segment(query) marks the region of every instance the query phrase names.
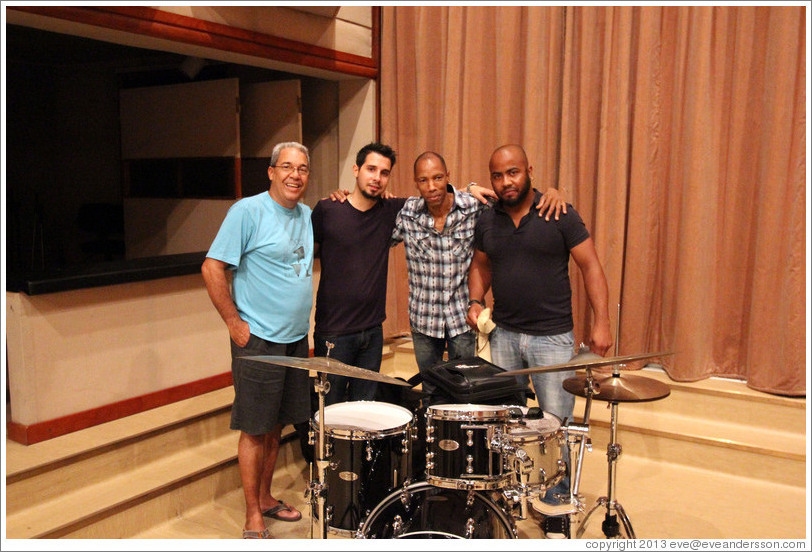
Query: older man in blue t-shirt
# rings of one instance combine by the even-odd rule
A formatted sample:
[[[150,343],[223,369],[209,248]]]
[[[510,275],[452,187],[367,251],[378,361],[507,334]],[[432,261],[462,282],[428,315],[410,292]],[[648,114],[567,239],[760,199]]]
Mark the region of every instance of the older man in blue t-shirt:
[[[235,395],[231,418],[231,428],[240,431],[238,458],[246,506],[246,518],[242,538],[271,538],[262,516],[285,521],[298,521],[302,515],[296,509],[273,497],[270,488],[279,448],[282,426],[308,421],[310,414],[308,371],[251,361],[240,357],[265,355],[307,357],[309,320],[312,303],[313,238],[310,207],[299,203],[306,190],[310,171],[308,149],[295,141],[275,145],[268,170],[270,191],[239,200],[230,208],[212,244],[202,267],[202,273],[212,302],[228,327],[231,339],[232,373]],[[233,275],[230,289],[228,279],[229,271]]]

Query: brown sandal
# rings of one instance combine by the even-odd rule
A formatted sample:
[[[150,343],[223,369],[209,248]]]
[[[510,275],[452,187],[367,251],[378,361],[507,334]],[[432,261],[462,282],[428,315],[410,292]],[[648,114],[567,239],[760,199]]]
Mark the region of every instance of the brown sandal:
[[[291,506],[280,500],[278,505],[262,512],[262,515],[268,517],[278,520],[288,522],[292,522],[299,521],[302,517],[301,512],[295,512],[299,515],[295,517],[285,517],[279,516],[279,512],[286,511],[294,512],[294,510]]]
[[[265,528],[265,529],[261,531],[247,530],[243,530],[242,537],[244,539],[270,539],[271,537],[269,529]]]

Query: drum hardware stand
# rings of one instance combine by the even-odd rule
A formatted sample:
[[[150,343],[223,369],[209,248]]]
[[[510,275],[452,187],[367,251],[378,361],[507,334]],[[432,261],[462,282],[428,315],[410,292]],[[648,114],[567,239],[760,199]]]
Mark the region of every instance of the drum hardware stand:
[[[631,523],[622,506],[615,498],[616,463],[622,451],[622,447],[617,441],[617,418],[619,402],[611,400],[610,441],[607,447],[608,475],[608,487],[607,496],[598,498],[595,505],[585,516],[576,533],[576,538],[580,538],[584,532],[588,521],[592,513],[601,506],[607,507],[602,529],[606,538],[619,538],[620,534],[617,519],[619,514],[625,530],[627,538],[636,539]],[[587,368],[587,382],[585,386],[586,397],[585,416],[585,424],[590,413],[592,395],[596,392],[591,371]],[[620,329],[620,304],[618,304],[616,337],[615,344],[615,356],[619,355]],[[613,377],[620,377],[619,365],[613,364]],[[579,464],[576,482],[576,492],[580,476],[580,466]]]
[[[586,432],[580,434],[581,436],[579,447],[578,458],[575,475],[571,487],[571,495],[577,497],[579,490],[583,464],[582,461],[584,454],[584,449],[588,447],[591,451],[591,442],[588,436],[588,424],[591,411],[592,396],[595,392],[594,381],[592,377],[591,369],[586,368],[587,380],[585,392],[586,396],[584,416],[583,426],[586,428]]]
[[[329,393],[330,387],[326,372],[318,372],[318,379],[313,386],[318,395],[319,401],[319,416],[316,463],[318,480],[313,480],[313,468],[311,464],[311,479],[305,491],[305,497],[310,497],[311,509],[311,539],[313,536],[315,523],[319,539],[327,539],[328,520],[326,518],[326,499],[328,491],[325,478],[325,472],[330,463],[327,457],[325,435],[325,395]],[[326,357],[328,358],[334,344],[326,341],[327,351]],[[314,515],[318,511],[318,516]]]
[[[570,490],[569,501],[573,508],[573,513],[583,513],[584,509],[583,497],[579,493],[579,488],[582,464],[585,449],[591,452],[592,448],[591,440],[589,436],[589,427],[587,421],[587,416],[585,416],[584,424],[570,423],[564,428],[567,435],[568,448],[570,460],[570,466],[572,466],[573,451],[576,440],[579,440],[579,451],[577,455],[575,474],[570,486]]]
[[[574,476],[570,486],[570,502],[575,508],[574,513],[582,515],[585,508],[583,498],[579,493],[585,449],[591,452],[592,444],[589,435],[589,420],[591,413],[592,397],[595,392],[595,385],[592,375],[591,369],[587,366],[586,371],[585,396],[586,396],[583,425],[569,424],[567,429],[570,457],[570,467],[572,463],[574,440],[573,436],[580,437]],[[582,533],[586,518],[579,524],[578,535]],[[582,343],[581,352],[585,348]]]
[[[625,366],[618,360],[613,369],[612,374],[594,381],[589,371],[586,377],[578,376],[564,380],[563,386],[568,392],[588,398],[587,413],[593,396],[610,404],[611,408],[610,441],[607,447],[608,473],[608,496],[599,498],[596,505],[587,514],[577,532],[577,539],[583,534],[587,522],[592,513],[599,507],[604,506],[607,510],[602,529],[607,538],[620,538],[619,516],[625,530],[626,538],[636,538],[630,521],[623,508],[616,500],[616,491],[617,461],[623,449],[617,441],[618,423],[618,408],[620,402],[642,402],[662,399],[670,394],[670,388],[665,384],[652,379],[636,376],[620,377],[620,366]],[[578,479],[576,479],[575,489],[577,489]],[[673,354],[669,352],[656,354]]]
[[[622,447],[617,441],[617,416],[619,403],[612,400],[611,405],[610,441],[607,447],[608,475],[608,491],[607,496],[598,498],[594,507],[589,511],[578,529],[576,537],[580,538],[585,530],[589,518],[600,506],[607,509],[602,527],[604,534],[607,538],[620,538],[620,532],[617,517],[619,516],[625,530],[626,538],[637,539],[631,523],[621,504],[616,499],[616,463],[622,451]],[[619,377],[619,370],[615,367],[612,372],[615,377]]]

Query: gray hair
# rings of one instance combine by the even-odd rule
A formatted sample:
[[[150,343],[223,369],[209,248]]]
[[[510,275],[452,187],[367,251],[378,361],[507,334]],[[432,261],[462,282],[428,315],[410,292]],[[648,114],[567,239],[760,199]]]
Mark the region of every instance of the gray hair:
[[[269,166],[274,166],[278,160],[282,150],[288,148],[293,148],[302,152],[307,157],[307,165],[310,166],[310,159],[309,150],[305,146],[297,142],[291,141],[289,142],[282,142],[275,145],[272,151],[269,163]]]

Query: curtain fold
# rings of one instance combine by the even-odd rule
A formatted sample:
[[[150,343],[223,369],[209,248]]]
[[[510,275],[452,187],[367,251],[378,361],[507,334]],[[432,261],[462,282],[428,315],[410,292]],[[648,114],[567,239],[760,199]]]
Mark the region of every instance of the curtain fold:
[[[414,194],[411,163],[420,152],[434,149],[445,156],[454,184],[488,183],[487,161],[494,148],[511,141],[523,144],[534,168],[535,188],[560,187],[582,216],[592,234],[609,283],[610,305],[619,306],[619,350],[621,355],[663,350],[675,352],[658,360],[674,381],[693,381],[715,375],[744,379],[750,387],[775,394],[805,395],[806,166],[805,8],[780,6],[460,7],[383,7],[380,135],[397,149],[401,158],[393,173],[392,189],[399,194]],[[388,323],[408,332],[406,266],[401,254],[393,255]],[[572,267],[576,341],[586,341],[591,315],[579,271]],[[618,312],[612,312],[612,330],[617,328]]]

